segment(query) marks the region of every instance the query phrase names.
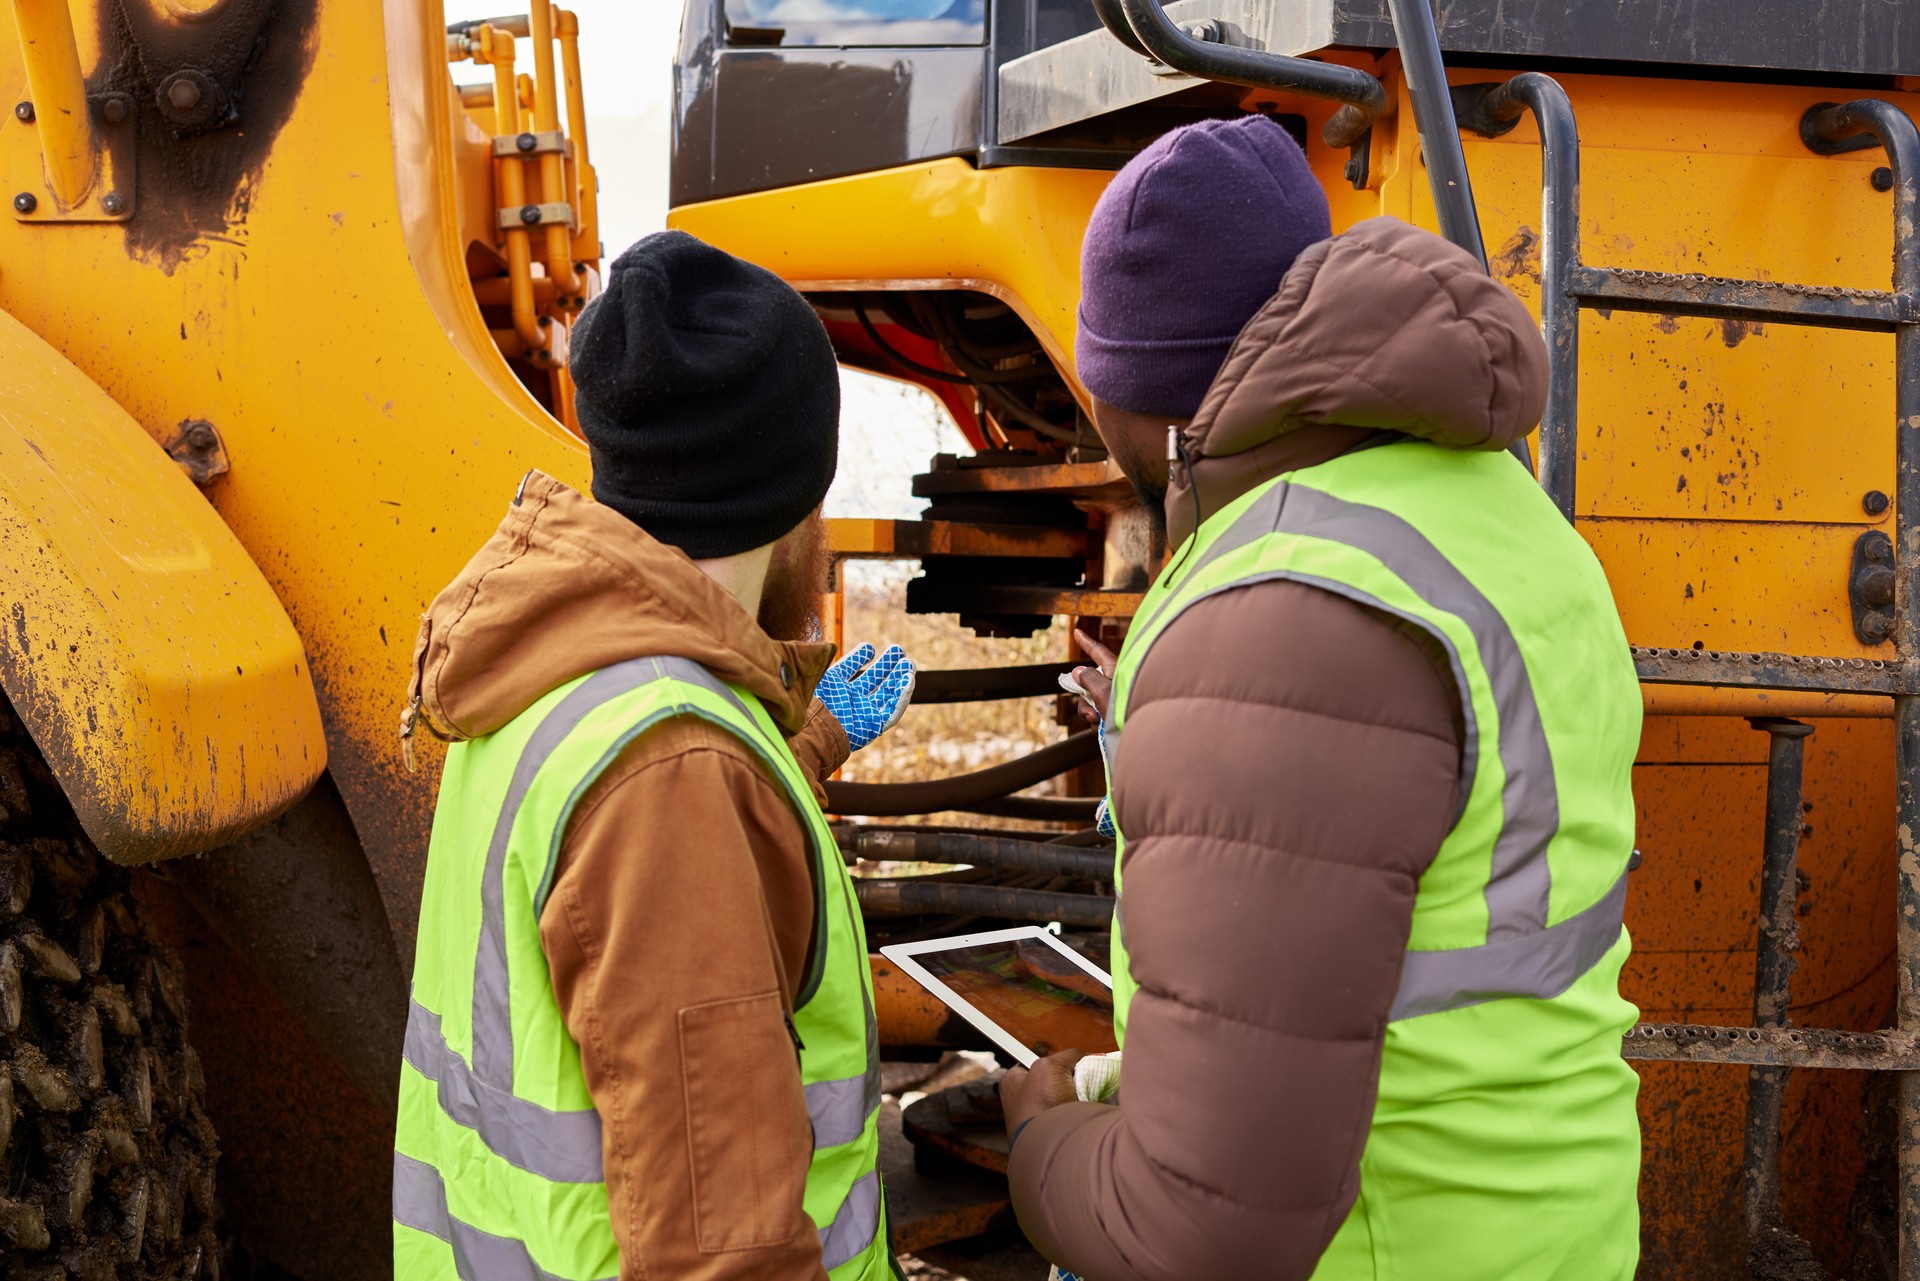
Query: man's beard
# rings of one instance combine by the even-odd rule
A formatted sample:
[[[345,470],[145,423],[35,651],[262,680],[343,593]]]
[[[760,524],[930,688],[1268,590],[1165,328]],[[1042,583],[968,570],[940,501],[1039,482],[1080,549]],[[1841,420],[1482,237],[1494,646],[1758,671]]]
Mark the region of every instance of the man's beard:
[[[1155,539],[1154,551],[1157,556],[1164,548],[1168,538],[1168,525],[1166,511],[1166,501],[1167,491],[1165,487],[1155,487],[1129,473],[1128,478],[1133,489],[1146,511]]]
[[[814,641],[822,638],[820,607],[827,583],[829,560],[824,522],[817,511],[776,543],[769,565],[758,612],[758,624],[772,639],[790,641]]]

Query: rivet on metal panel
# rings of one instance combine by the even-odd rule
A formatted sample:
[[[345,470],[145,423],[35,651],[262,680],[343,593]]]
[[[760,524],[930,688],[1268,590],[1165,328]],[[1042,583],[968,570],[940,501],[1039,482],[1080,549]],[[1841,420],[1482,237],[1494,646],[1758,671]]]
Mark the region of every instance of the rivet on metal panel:
[[[15,195],[12,202],[13,206],[17,213],[24,214],[31,214],[37,208],[38,202],[36,197],[30,192],[22,192]]]
[[[1884,492],[1876,490],[1869,490],[1863,496],[1862,503],[1863,509],[1868,515],[1878,516],[1883,514],[1890,508],[1890,499]]]
[[[516,137],[515,144],[518,150],[522,152],[532,152],[538,145],[538,140],[534,134],[527,132],[523,132]]]
[[[104,212],[114,216],[121,213],[125,205],[124,199],[117,193],[108,193],[101,198],[101,206]]]
[[[33,105],[30,101],[20,101],[14,109],[15,117],[23,123],[32,123],[35,119],[35,111]]]

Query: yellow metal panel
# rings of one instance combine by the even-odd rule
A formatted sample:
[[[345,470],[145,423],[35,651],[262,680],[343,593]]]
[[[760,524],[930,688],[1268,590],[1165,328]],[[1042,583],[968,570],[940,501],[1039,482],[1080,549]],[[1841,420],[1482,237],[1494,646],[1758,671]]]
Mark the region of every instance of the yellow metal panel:
[[[312,29],[281,29],[249,86],[246,129],[197,142],[202,152],[231,147],[242,179],[235,198],[211,215],[191,185],[204,175],[142,166],[140,211],[129,225],[26,226],[0,218],[0,306],[33,328],[117,400],[150,436],[162,438],[187,417],[217,425],[233,465],[210,498],[280,599],[304,642],[326,727],[329,769],[344,795],[408,957],[439,757],[425,741],[418,775],[403,770],[396,736],[420,612],[491,532],[530,466],[585,488],[586,452],[523,390],[492,341],[468,285],[453,177],[454,125],[437,5],[311,5]],[[100,58],[99,14],[116,10],[86,5],[74,8],[89,73]],[[0,29],[0,83],[24,83],[17,46]]]
[[[766,267],[806,290],[897,288],[961,288],[985,291],[1004,299],[1025,319],[1062,372],[1071,371],[1082,233],[1095,202],[1112,175],[1105,172],[1014,167],[980,170],[961,159],[943,159],[851,177],[681,207],[671,213],[669,224]]]
[[[9,614],[0,630],[0,683],[44,751],[89,835],[109,857],[129,864],[212,848],[282,811],[311,785],[327,762],[319,713],[300,638],[251,558],[176,465],[107,394],[13,318],[0,314],[0,596]]]

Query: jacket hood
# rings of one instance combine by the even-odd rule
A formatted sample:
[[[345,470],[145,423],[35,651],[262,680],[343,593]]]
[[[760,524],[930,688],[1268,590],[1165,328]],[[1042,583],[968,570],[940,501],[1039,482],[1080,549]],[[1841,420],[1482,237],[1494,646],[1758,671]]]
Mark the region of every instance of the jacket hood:
[[[803,725],[815,685],[833,655],[831,645],[773,641],[735,599],[678,550],[657,541],[619,513],[536,471],[528,474],[497,531],[425,612],[416,644],[404,739],[416,717],[438,736],[453,742],[497,731],[553,688],[600,668],[635,657],[673,655],[700,662],[716,676],[754,693],[787,734]]]
[[[1544,407],[1547,390],[1547,352],[1536,322],[1509,289],[1488,275],[1463,248],[1394,218],[1380,216],[1305,250],[1282,280],[1279,290],[1243,328],[1196,415],[1181,435],[1203,507],[1211,512],[1246,488],[1248,471],[1278,472],[1258,464],[1284,436],[1308,431],[1350,444],[1379,431],[1390,431],[1462,450],[1501,450],[1533,430]],[[1168,499],[1169,522],[1190,523],[1191,497],[1179,466]]]

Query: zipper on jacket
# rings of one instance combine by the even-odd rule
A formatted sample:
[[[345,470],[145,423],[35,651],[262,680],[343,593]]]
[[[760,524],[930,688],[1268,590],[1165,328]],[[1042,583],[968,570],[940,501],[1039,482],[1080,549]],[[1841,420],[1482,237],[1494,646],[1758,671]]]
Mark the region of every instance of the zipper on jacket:
[[[804,1043],[798,1032],[791,1011],[783,1009],[783,1020],[788,1034],[794,1046],[797,1063],[804,1067],[803,1055],[805,1048]]]

